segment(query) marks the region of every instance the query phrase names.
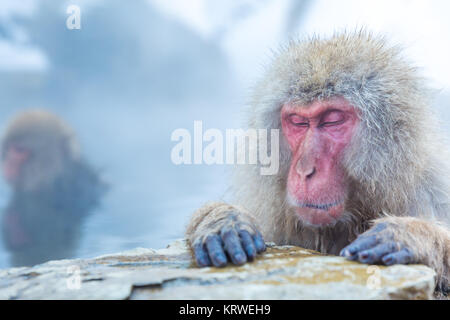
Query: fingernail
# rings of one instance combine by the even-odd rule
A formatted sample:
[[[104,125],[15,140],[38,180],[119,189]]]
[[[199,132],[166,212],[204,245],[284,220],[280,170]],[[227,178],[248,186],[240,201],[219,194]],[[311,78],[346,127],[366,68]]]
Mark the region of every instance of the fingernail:
[[[215,260],[219,263],[221,264],[226,262],[226,258],[221,255],[216,254],[215,256]]]
[[[343,249],[341,252],[341,256],[348,257],[352,255],[348,249]]]
[[[235,259],[239,261],[239,262],[243,262],[245,260],[245,256],[242,254],[237,254],[236,256],[235,254]]]
[[[357,247],[355,246],[356,247],[352,247],[348,249],[347,249],[350,255],[351,254],[352,255],[356,253],[357,251]]]

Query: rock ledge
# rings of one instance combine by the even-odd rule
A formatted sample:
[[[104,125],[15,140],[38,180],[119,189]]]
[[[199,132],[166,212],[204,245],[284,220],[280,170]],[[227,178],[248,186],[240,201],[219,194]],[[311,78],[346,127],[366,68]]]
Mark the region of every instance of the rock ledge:
[[[323,255],[314,251],[292,246],[276,246],[269,243],[267,251],[253,262],[239,267],[231,266],[224,268],[195,268],[184,240],[178,240],[164,249],[157,250],[140,248],[116,254],[102,256],[92,259],[83,259],[52,261],[32,267],[23,267],[0,270],[0,299],[250,299],[432,299],[435,281],[435,272],[426,266],[420,265],[371,266],[345,260],[340,257]]]

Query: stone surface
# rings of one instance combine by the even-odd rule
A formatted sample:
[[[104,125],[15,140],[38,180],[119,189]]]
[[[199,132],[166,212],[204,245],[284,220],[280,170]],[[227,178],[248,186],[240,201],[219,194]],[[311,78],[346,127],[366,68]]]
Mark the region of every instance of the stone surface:
[[[195,268],[184,241],[180,239],[165,249],[157,250],[140,248],[122,253],[102,256],[92,259],[82,259],[53,261],[33,267],[25,267],[0,270],[0,299],[433,299],[433,293],[435,272],[429,268],[421,265],[371,266],[348,261],[340,257],[322,255],[316,252],[292,246],[279,246],[269,245],[267,251],[253,262],[239,267],[231,266],[224,268]]]

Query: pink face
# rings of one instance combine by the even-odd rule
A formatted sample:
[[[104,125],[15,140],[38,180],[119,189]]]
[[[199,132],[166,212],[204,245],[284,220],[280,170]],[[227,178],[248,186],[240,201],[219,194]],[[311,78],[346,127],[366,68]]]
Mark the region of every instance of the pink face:
[[[344,203],[347,192],[344,170],[340,164],[344,151],[349,144],[359,122],[359,118],[356,109],[345,98],[338,97],[327,100],[315,101],[308,105],[284,104],[281,111],[282,131],[288,142],[292,153],[292,159],[287,182],[288,199],[295,209],[300,219],[308,224],[320,226],[331,224],[340,218],[344,211]]]
[[[3,174],[5,178],[10,184],[14,185],[17,181],[20,175],[21,171],[23,165],[29,157],[30,153],[29,151],[14,145],[12,145],[7,148],[3,161]]]

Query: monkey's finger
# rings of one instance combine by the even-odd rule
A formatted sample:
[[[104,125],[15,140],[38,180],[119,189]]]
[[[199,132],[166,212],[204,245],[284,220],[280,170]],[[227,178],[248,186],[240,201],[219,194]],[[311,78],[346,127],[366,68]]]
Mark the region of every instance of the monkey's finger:
[[[347,259],[354,260],[358,258],[357,253],[361,251],[366,250],[375,246],[379,243],[375,235],[372,236],[364,237],[360,237],[356,239],[356,240],[346,247],[340,252],[340,255],[347,258]]]
[[[372,264],[380,261],[382,257],[388,254],[396,252],[400,249],[400,244],[396,242],[386,242],[388,243],[383,243],[376,246],[370,249],[366,250],[363,251],[358,254],[358,260],[363,263]]]
[[[259,232],[257,232],[253,235],[253,239],[256,249],[257,253],[260,253],[266,250],[266,246],[262,236]]]
[[[373,234],[381,232],[385,230],[386,230],[388,225],[385,223],[378,223],[365,232],[366,236],[368,234]]]
[[[402,264],[406,264],[415,262],[414,261],[414,255],[408,248],[404,248],[400,250],[400,251],[389,254],[383,257],[382,260],[385,265]]]
[[[250,234],[247,230],[239,230],[239,235],[241,239],[242,245],[246,253],[249,260],[251,261],[256,257],[257,253],[256,248],[253,242],[253,240]]]
[[[194,251],[194,255],[197,265],[200,267],[210,266],[211,265],[211,261],[208,255],[208,253],[201,241],[193,246]]]
[[[227,252],[233,263],[233,264],[240,265],[244,264],[247,260],[247,257],[242,247],[240,238],[237,232],[233,229],[226,229],[221,232],[221,236],[224,244],[225,251]]]
[[[220,238],[219,235],[215,234],[216,235],[212,235],[208,236],[205,242],[208,253],[213,265],[217,267],[222,267],[226,265],[227,263],[227,258],[224,251],[222,247],[222,243]]]

